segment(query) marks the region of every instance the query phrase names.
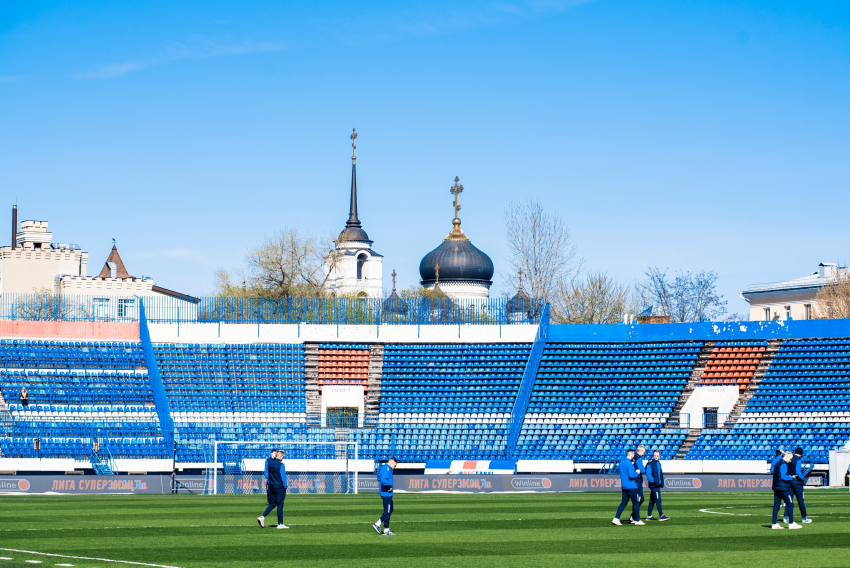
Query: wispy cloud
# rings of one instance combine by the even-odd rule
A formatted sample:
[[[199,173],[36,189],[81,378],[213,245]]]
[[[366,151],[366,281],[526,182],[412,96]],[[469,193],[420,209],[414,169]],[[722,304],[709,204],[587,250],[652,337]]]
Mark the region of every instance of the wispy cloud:
[[[143,59],[118,63],[105,64],[94,70],[81,73],[73,74],[71,78],[84,80],[120,77],[132,72],[181,60],[192,59],[203,59],[227,56],[233,56],[254,53],[280,51],[286,48],[285,44],[274,42],[260,42],[252,40],[246,40],[236,41],[230,38],[212,38],[200,36],[194,36],[186,41],[172,44],[165,48],[159,55]]]
[[[361,43],[365,37],[370,41],[393,41],[411,36],[416,37],[439,35],[446,35],[473,28],[497,25],[507,20],[539,17],[568,10],[597,0],[482,0],[472,4],[453,6],[447,10],[434,8],[422,10],[406,10],[392,14],[373,16],[366,15],[348,20],[336,20],[319,26],[329,34],[344,42],[352,44]]]
[[[28,75],[16,75],[14,76],[0,76],[0,84],[20,82],[26,80],[28,77]]]

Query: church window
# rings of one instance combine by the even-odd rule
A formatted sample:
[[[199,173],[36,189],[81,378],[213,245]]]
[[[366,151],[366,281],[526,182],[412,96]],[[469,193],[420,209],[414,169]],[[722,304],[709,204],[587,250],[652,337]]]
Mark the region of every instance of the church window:
[[[358,281],[363,279],[363,269],[365,264],[367,260],[367,256],[364,254],[362,254],[357,257],[357,264],[356,275]]]

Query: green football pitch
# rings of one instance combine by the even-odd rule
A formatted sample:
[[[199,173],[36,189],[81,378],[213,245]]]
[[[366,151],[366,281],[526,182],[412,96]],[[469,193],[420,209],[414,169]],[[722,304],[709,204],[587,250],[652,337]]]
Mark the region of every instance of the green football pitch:
[[[432,566],[484,567],[591,566],[641,567],[682,566],[731,566],[745,568],[805,565],[814,568],[850,566],[850,493],[844,490],[813,490],[806,492],[809,515],[815,521],[799,530],[770,530],[771,493],[665,493],[664,503],[670,522],[647,522],[647,526],[611,525],[620,493],[507,494],[397,494],[392,522],[396,536],[379,536],[370,526],[380,516],[381,500],[375,495],[290,495],[286,500],[284,521],[292,528],[277,531],[274,518],[261,530],[255,520],[265,505],[263,496],[144,495],[118,496],[0,496],[0,566],[124,567],[135,566],[213,567],[269,566],[325,567],[330,566],[407,567]]]

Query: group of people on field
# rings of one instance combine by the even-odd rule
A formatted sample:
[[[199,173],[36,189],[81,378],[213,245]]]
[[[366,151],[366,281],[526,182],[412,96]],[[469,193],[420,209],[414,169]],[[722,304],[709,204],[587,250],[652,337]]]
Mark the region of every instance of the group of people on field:
[[[803,449],[798,447],[794,452],[777,450],[776,455],[770,466],[770,472],[773,477],[774,505],[772,515],[772,529],[784,529],[782,525],[778,523],[778,514],[783,502],[785,506],[785,514],[783,522],[789,524],[788,529],[799,529],[803,527],[794,521],[794,508],[793,501],[796,500],[802,517],[802,523],[809,523],[813,522],[808,518],[804,497],[805,474],[803,472]]]
[[[275,449],[265,463],[264,470],[264,476],[266,480],[267,498],[267,507],[257,520],[260,527],[265,529],[265,518],[273,509],[277,508],[277,529],[288,529],[289,527],[283,523],[283,507],[288,486],[285,467],[283,463],[283,451]],[[393,471],[399,462],[394,458],[390,458],[380,469],[378,476],[379,492],[383,502],[382,515],[372,527],[378,534],[387,535],[395,535],[389,528],[391,515],[393,511]]]
[[[655,450],[650,461],[644,464],[643,457],[646,451],[645,446],[641,445],[635,450],[629,449],[625,458],[619,463],[619,470],[621,482],[622,498],[616,514],[612,521],[613,525],[622,525],[620,517],[628,503],[632,501],[632,511],[629,521],[636,525],[645,525],[640,514],[640,507],[645,500],[643,490],[643,478],[646,474],[650,495],[650,500],[646,520],[655,520],[652,509],[657,507],[659,521],[666,521],[671,518],[663,514],[662,507],[661,491],[664,483],[664,477],[660,459],[660,452]]]
[[[622,495],[621,502],[612,521],[613,525],[622,525],[620,517],[630,500],[632,504],[632,511],[629,521],[636,525],[645,525],[640,515],[640,506],[644,503],[643,478],[645,474],[650,492],[650,500],[646,520],[655,520],[652,508],[657,507],[660,521],[670,520],[662,511],[661,490],[664,485],[664,477],[658,449],[654,451],[651,460],[644,464],[645,446],[641,445],[635,450],[629,449],[619,465]],[[799,529],[803,527],[794,521],[794,499],[798,503],[803,523],[812,523],[808,517],[804,497],[805,475],[803,471],[803,448],[796,448],[794,452],[777,450],[769,469],[773,479],[774,502],[771,529],[784,529],[778,522],[778,512],[784,502],[785,508],[784,523],[789,524],[788,529]]]

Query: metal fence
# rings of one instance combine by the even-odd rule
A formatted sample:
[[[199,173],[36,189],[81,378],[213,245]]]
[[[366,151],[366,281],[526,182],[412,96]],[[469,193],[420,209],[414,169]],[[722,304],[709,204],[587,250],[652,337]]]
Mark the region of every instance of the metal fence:
[[[546,301],[517,298],[463,299],[411,299],[407,300],[292,298],[223,298],[219,297],[179,298],[164,296],[94,296],[39,294],[0,294],[0,319],[28,321],[134,322],[139,320],[139,303],[144,302],[148,323],[206,323],[353,324],[379,325],[383,324],[416,325],[439,324],[537,324]]]

